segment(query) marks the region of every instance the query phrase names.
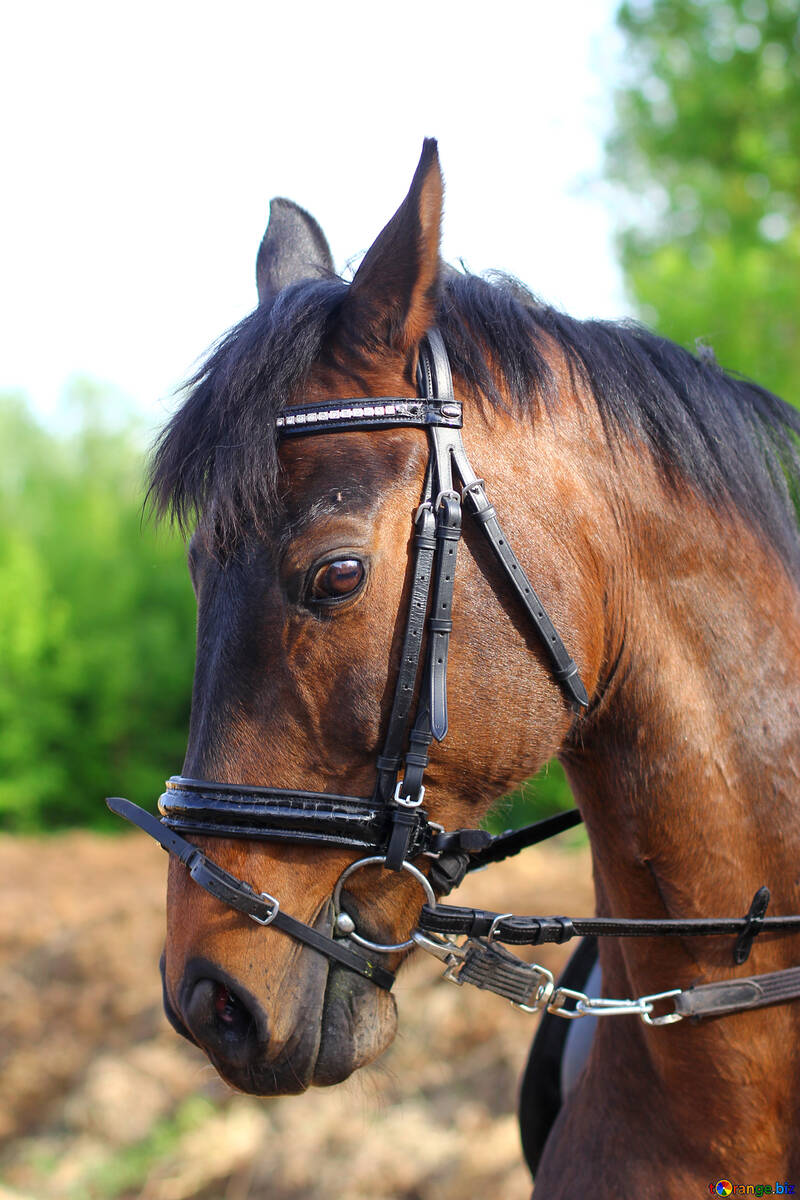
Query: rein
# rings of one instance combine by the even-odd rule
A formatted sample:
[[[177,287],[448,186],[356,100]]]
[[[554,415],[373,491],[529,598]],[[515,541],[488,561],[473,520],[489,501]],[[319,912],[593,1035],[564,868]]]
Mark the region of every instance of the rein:
[[[376,782],[372,798],[171,777],[159,802],[160,820],[124,798],[106,800],[113,811],[140,828],[186,865],[193,880],[211,895],[260,924],[273,926],[388,991],[395,976],[373,956],[420,947],[446,963],[445,979],[490,990],[530,1012],[544,1010],[569,1019],[592,1015],[638,1014],[647,1024],[668,1024],[687,1016],[710,1016],[800,998],[800,968],[664,992],[627,1000],[596,999],[557,985],[546,968],[521,961],[497,943],[528,945],[569,940],[575,936],[651,937],[738,934],[733,960],[745,962],[755,936],[764,930],[785,933],[800,931],[800,916],[766,917],[769,890],[760,888],[744,918],[657,920],[515,916],[440,904],[437,899],[459,884],[467,872],[503,859],[581,822],[577,809],[498,836],[470,828],[448,832],[429,819],[423,805],[430,746],[447,735],[447,666],[457,551],[464,511],[477,523],[541,643],[552,673],[574,713],[588,706],[588,696],[578,670],[506,538],[483,486],[470,464],[461,437],[462,407],[454,398],[450,365],[440,333],[432,328],[420,348],[419,396],[342,400],[282,409],[275,423],[279,439],[341,431],[413,427],[427,430],[429,459],[415,524],[411,595],[387,733],[376,763]],[[184,837],[188,834],[317,844],[366,852],[341,874],[325,911],[326,933],[283,912],[278,899],[227,872]],[[418,927],[404,943],[380,944],[361,936],[340,902],[344,883],[356,870],[372,864],[411,874],[426,893]],[[654,1016],[655,1004],[671,1000],[671,1010]],[[418,857],[430,860],[427,873],[413,864]]]

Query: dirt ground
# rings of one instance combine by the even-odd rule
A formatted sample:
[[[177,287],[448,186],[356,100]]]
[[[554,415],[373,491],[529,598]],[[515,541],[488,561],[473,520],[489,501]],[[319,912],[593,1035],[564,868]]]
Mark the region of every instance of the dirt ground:
[[[79,833],[48,839],[0,838],[0,1200],[452,1200],[528,1200],[532,1183],[522,1160],[515,1112],[518,1083],[535,1026],[533,1019],[492,995],[439,981],[440,964],[418,954],[396,984],[400,1032],[389,1053],[343,1085],[283,1099],[261,1100],[236,1094],[220,1081],[202,1054],[172,1032],[162,1015],[157,965],[163,934],[164,854],[140,835],[113,838]],[[458,893],[461,902],[505,911],[590,913],[593,908],[587,851],[563,846],[530,850],[517,861],[474,876]],[[536,959],[555,971],[565,959],[568,947],[541,947]]]

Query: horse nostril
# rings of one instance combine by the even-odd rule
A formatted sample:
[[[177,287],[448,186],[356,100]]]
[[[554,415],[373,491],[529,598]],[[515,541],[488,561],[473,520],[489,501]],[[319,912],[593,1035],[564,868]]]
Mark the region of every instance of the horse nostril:
[[[260,1043],[265,1042],[266,1020],[260,1006],[253,998],[246,999],[229,985],[217,979],[199,978],[192,985],[183,1008],[185,1021],[194,1038],[207,1050],[219,1056],[232,1065],[249,1061]]]
[[[218,1022],[229,1031],[238,1031],[245,1035],[252,1024],[252,1019],[240,1000],[223,983],[213,983],[213,1002]]]

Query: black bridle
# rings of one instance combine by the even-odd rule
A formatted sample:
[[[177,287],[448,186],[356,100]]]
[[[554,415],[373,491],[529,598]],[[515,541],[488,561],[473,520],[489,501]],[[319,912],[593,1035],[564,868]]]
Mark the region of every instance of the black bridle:
[[[576,809],[498,837],[474,828],[449,832],[430,820],[423,804],[430,745],[447,735],[447,666],[456,562],[464,511],[476,521],[519,600],[569,707],[576,713],[588,706],[588,696],[576,666],[505,536],[483,485],[471,466],[461,437],[462,409],[454,397],[450,365],[441,335],[433,328],[420,346],[419,396],[339,400],[282,409],[276,420],[278,438],[404,427],[426,430],[430,455],[415,524],[411,593],[392,705],[371,798],[268,787],[253,787],[172,776],[159,800],[160,821],[126,799],[108,799],[111,810],[140,827],[186,865],[198,886],[263,925],[272,925],[384,988],[391,989],[394,974],[352,945],[374,953],[402,951],[417,944],[447,962],[449,978],[486,987],[526,1007],[545,1007],[564,1016],[635,1011],[651,1024],[733,1009],[725,986],[754,983],[757,994],[771,997],[734,1004],[745,1008],[789,998],[783,977],[797,972],[796,989],[800,995],[800,969],[780,972],[781,982],[759,986],[768,976],[704,986],[716,990],[705,1002],[696,998],[703,988],[669,992],[632,1001],[598,1001],[554,987],[550,974],[503,951],[496,941],[520,944],[567,941],[575,935],[647,936],[737,933],[735,961],[744,962],[755,935],[767,928],[789,933],[800,929],[800,917],[765,917],[768,889],[760,888],[745,918],[643,921],[605,918],[522,917],[440,905],[436,898],[460,883],[466,872],[505,858],[581,821]],[[345,870],[335,888],[331,908],[331,936],[284,913],[276,897],[257,891],[219,866],[182,835],[189,833],[228,838],[262,839],[352,849],[364,855]],[[413,875],[426,892],[419,930],[397,945],[378,945],[359,935],[339,901],[343,882],[359,867],[374,863]],[[675,1012],[651,1019],[654,1001],[675,996]],[[468,943],[460,947],[441,936],[467,935]],[[426,874],[412,862],[422,856],[431,860]]]
[[[464,507],[482,530],[525,611],[568,703],[577,712],[589,702],[576,666],[506,538],[480,480],[470,465],[461,436],[462,406],[454,397],[449,360],[439,331],[431,330],[420,347],[419,396],[340,400],[282,409],[276,420],[280,439],[328,433],[411,427],[427,431],[429,458],[420,505],[416,511],[411,594],[392,705],[382,750],[376,761],[376,781],[372,799],[269,787],[251,787],[172,776],[159,802],[160,823],[129,802],[116,797],[108,802],[114,811],[141,827],[189,866],[195,881],[216,896],[253,916],[254,901],[261,919],[266,901],[220,868],[182,837],[187,834],[319,844],[358,851],[396,871],[412,869],[411,860],[425,854],[433,859],[430,874],[439,894],[450,890],[469,869],[512,853],[483,830],[446,831],[430,820],[423,806],[425,772],[432,740],[442,741],[447,731],[447,666],[457,551]],[[541,837],[580,821],[578,813],[556,817],[540,829]],[[314,945],[341,962],[341,939],[329,939],[323,948],[316,934]],[[375,979],[374,970],[352,960],[354,952],[348,947],[348,967]],[[418,697],[413,723],[411,714],[414,696]],[[426,898],[435,904],[435,894],[428,888]],[[362,946],[371,944],[348,931]],[[460,492],[453,487],[456,474],[461,484]],[[285,917],[272,896],[269,903]],[[424,647],[424,664],[417,688]],[[281,928],[278,916],[270,922]]]

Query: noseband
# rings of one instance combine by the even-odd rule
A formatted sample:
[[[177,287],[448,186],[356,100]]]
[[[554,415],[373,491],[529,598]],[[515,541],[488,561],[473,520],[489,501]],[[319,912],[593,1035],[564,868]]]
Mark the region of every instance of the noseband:
[[[218,899],[264,925],[272,925],[388,991],[395,976],[355,947],[375,953],[399,952],[417,944],[446,963],[448,979],[487,988],[533,1011],[545,1007],[561,1017],[635,1012],[651,1024],[706,1014],[701,1003],[718,1013],[729,993],[699,1002],[695,994],[703,989],[678,990],[626,1001],[591,1000],[582,994],[558,989],[546,970],[505,952],[497,943],[563,942],[576,935],[657,936],[738,933],[736,961],[746,960],[753,937],[767,927],[789,932],[800,928],[800,917],[766,918],[768,891],[760,888],[746,917],[717,920],[661,921],[516,917],[436,904],[468,871],[501,860],[581,821],[577,809],[497,837],[473,828],[449,832],[431,820],[423,807],[424,781],[432,741],[442,742],[447,732],[447,653],[452,625],[453,586],[464,511],[475,520],[537,637],[553,677],[574,713],[588,706],[588,696],[578,671],[501,527],[461,440],[462,406],[455,398],[446,347],[438,330],[430,330],[420,347],[418,396],[339,400],[281,409],[275,424],[279,439],[331,433],[415,427],[428,432],[429,456],[421,499],[415,518],[411,594],[386,737],[376,761],[376,780],[371,798],[271,787],[253,787],[172,776],[159,800],[160,821],[126,799],[109,798],[109,808],[145,831],[188,867],[194,881]],[[267,840],[349,849],[363,855],[346,869],[334,888],[328,927],[339,934],[336,938],[283,912],[276,897],[257,891],[206,857],[184,834]],[[359,935],[349,914],[341,908],[342,885],[360,867],[376,864],[411,874],[426,892],[419,929],[405,943],[377,944]],[[651,1017],[655,1001],[675,997],[675,1012]],[[691,1014],[681,1011],[681,997],[695,993]],[[427,857],[431,861],[426,874],[412,860]],[[749,1007],[791,997],[781,996],[736,1006]],[[448,938],[466,934],[468,941],[459,947]],[[795,985],[800,995],[800,967]]]

